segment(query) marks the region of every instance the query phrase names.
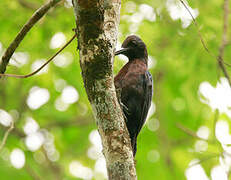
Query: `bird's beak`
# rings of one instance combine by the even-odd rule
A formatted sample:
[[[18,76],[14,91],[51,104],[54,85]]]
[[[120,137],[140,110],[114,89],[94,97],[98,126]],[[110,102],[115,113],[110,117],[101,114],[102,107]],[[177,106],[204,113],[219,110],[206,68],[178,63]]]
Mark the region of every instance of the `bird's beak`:
[[[130,49],[128,48],[123,48],[115,52],[115,56],[120,54],[124,54]]]

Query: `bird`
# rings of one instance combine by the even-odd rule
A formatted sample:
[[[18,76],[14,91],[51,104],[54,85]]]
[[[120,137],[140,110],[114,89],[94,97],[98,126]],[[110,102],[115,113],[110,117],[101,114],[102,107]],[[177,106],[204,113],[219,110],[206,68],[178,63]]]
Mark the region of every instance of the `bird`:
[[[122,48],[115,52],[115,56],[122,54],[128,58],[128,62],[125,64],[114,78],[114,82],[116,90],[117,98],[121,107],[124,117],[131,141],[131,145],[134,158],[137,151],[137,137],[146,120],[149,109],[151,104],[153,93],[153,85],[152,76],[148,70],[148,57],[147,48],[144,42],[136,35],[131,35],[126,38],[122,44]]]

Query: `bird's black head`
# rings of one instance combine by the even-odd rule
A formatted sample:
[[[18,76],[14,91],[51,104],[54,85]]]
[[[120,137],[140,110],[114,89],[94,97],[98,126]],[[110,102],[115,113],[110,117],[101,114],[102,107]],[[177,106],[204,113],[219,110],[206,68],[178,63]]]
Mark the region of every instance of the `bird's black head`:
[[[146,45],[144,43],[138,36],[134,35],[129,35],[124,41],[122,45],[122,49],[115,52],[115,56],[116,55],[122,54],[128,57],[129,61],[131,61],[135,59],[139,59],[144,60],[147,64],[148,57]]]

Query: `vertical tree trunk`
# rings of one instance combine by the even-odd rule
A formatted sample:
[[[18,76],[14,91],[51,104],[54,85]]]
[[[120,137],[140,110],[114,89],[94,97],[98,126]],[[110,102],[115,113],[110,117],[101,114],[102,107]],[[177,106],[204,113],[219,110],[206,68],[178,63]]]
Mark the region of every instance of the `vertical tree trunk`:
[[[116,43],[119,20],[120,0],[73,0],[74,10],[76,19],[79,47],[80,61],[84,83],[88,98],[91,104],[103,145],[103,152],[106,159],[108,173],[109,179],[123,180],[136,179],[136,172],[135,170],[133,156],[128,133],[119,104],[117,100],[113,79],[113,64],[115,47]]]

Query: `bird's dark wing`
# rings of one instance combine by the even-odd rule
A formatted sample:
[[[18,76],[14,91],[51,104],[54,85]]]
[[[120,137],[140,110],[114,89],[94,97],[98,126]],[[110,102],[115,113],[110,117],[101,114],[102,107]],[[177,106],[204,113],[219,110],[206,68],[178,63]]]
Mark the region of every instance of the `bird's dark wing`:
[[[147,70],[143,76],[143,82],[144,98],[143,105],[141,115],[141,120],[140,125],[138,131],[138,133],[141,129],[143,125],[144,124],[147,117],[148,112],[151,104],[153,92],[153,85],[152,76]]]

